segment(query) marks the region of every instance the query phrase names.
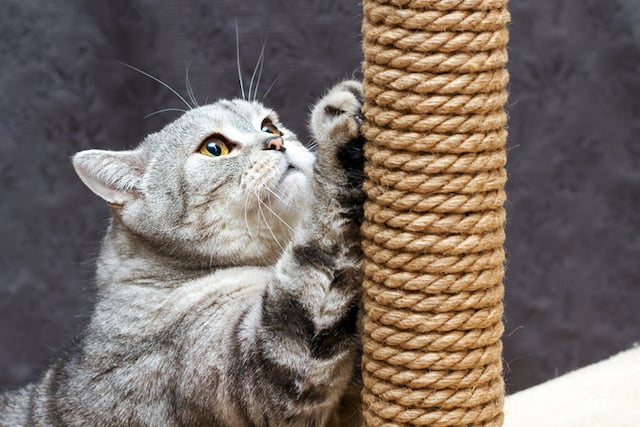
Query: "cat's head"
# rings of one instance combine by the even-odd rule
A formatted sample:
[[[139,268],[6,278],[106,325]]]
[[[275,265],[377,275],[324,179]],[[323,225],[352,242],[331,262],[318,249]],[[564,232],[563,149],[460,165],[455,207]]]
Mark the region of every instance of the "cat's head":
[[[111,205],[115,219],[132,233],[172,256],[212,264],[268,263],[273,261],[287,243],[299,222],[310,197],[310,185],[314,155],[300,143],[294,133],[284,127],[275,113],[258,102],[224,100],[191,110],[156,133],[147,136],[137,148],[127,151],[88,150],[77,153],[73,158],[73,165],[79,176],[88,187]]]

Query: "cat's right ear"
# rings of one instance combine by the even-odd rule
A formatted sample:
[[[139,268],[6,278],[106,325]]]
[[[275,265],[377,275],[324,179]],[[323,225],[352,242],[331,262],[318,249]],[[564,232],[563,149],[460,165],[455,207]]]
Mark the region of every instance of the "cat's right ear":
[[[73,155],[72,162],[76,172],[86,186],[110,204],[120,206],[129,200],[135,198],[138,193],[139,183],[146,166],[145,156],[139,150],[123,151],[91,150],[86,150]]]

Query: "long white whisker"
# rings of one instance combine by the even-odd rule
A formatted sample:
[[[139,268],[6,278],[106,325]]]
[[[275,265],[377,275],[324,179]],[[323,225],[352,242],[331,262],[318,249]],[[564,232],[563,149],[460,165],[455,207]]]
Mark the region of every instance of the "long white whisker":
[[[280,76],[279,73],[274,79],[273,81],[264,94],[263,93],[262,99],[265,99],[268,94],[274,86]]]
[[[187,102],[179,93],[166,83],[150,74],[145,72],[140,69],[126,63],[118,61],[123,65],[146,76],[159,83],[168,89],[180,99],[190,109],[195,108]]]
[[[263,55],[262,61],[261,63],[255,90],[253,98],[254,98],[254,101],[257,100],[258,91],[261,80],[264,67],[265,60]],[[266,44],[266,40],[264,41],[262,50],[264,51]]]
[[[282,203],[286,206],[288,207],[292,207],[296,208],[300,206],[297,205],[292,203],[290,203],[286,201],[281,197],[272,189],[268,186],[266,185],[262,188],[264,188],[275,197]]]
[[[253,71],[248,92],[250,101],[255,101],[256,97],[257,89],[262,72],[266,42],[263,42],[260,54],[257,61]],[[258,81],[256,83],[255,93],[252,94],[252,90],[256,73],[259,68],[260,72],[258,76]]]
[[[267,209],[279,220],[291,231],[293,232],[294,231],[292,227],[274,211],[265,203],[263,201],[259,200],[259,204],[260,203]]]
[[[157,114],[159,114],[165,112],[173,111],[185,113],[187,112],[186,110],[177,108],[168,108],[160,110],[151,113],[143,117],[146,119]]]
[[[190,65],[186,63],[185,68],[185,84],[187,92],[187,94],[190,99],[195,106],[199,107],[199,105],[196,99],[190,82],[189,73]]]
[[[248,221],[248,214],[247,210],[249,201],[249,197],[250,193],[246,193],[245,195],[244,212],[244,219],[247,232],[252,243],[257,249],[259,249],[258,245],[251,231],[251,228]]]
[[[236,43],[237,72],[243,99],[246,100],[245,92],[244,89],[244,85],[242,77],[240,62],[240,58],[239,37],[239,33],[237,19],[235,21]]]
[[[262,210],[261,205],[265,205],[264,204],[260,199],[258,195],[256,193],[256,197],[259,202],[258,207],[259,212],[266,226],[274,240],[284,252],[284,248],[275,235],[265,216],[263,211]]]
[[[248,210],[249,198],[251,193],[246,191],[244,199],[244,218],[246,229],[252,244],[260,252],[260,247],[256,239],[251,230],[248,220]],[[243,158],[243,168],[245,171],[248,167],[248,162]],[[263,260],[268,261],[266,256],[262,255],[259,257]]]

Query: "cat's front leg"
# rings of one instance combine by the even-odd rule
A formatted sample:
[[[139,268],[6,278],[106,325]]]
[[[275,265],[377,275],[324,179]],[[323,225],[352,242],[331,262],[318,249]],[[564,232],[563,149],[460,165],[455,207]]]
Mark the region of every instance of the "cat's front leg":
[[[290,290],[308,312],[313,323],[315,334],[311,342],[311,354],[340,352],[340,348],[349,348],[354,346],[351,334],[355,332],[355,319],[359,305],[361,274],[360,226],[362,221],[364,196],[362,188],[364,160],[362,150],[364,140],[360,135],[362,95],[360,82],[346,81],[337,85],[314,106],[311,118],[312,131],[318,145],[317,159],[314,169],[313,191],[314,199],[303,225],[295,236],[290,250],[286,252],[275,269],[280,279],[280,290],[292,285]]]
[[[262,415],[278,425],[326,425],[339,410],[344,410],[337,426],[359,425],[358,404],[345,408],[345,399],[354,383],[354,366],[359,365],[358,310],[360,305],[361,259],[359,228],[362,220],[363,140],[360,134],[362,94],[360,83],[349,81],[337,85],[314,107],[311,119],[312,131],[318,144],[317,159],[314,168],[312,205],[294,239],[276,265],[273,279],[267,285],[259,308],[247,315],[240,330],[244,337],[245,359],[242,363],[255,374],[245,390],[255,395],[244,402],[250,407],[258,405]],[[352,396],[357,401],[357,390]]]

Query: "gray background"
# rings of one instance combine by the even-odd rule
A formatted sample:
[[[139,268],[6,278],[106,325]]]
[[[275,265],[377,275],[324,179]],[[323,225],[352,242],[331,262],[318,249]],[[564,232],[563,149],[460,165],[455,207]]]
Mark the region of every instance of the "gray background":
[[[157,75],[184,94],[184,76],[187,63],[196,95],[201,102],[240,94],[235,72],[234,18],[239,21],[243,75],[249,77],[263,40],[267,39],[263,91],[277,75],[279,79],[265,102],[278,110],[288,125],[304,136],[308,106],[331,83],[354,74],[360,64],[360,3],[353,0],[271,1],[66,1],[0,0],[0,389],[33,380],[78,332],[88,317],[93,295],[93,263],[107,219],[107,208],[76,179],[68,158],[76,151],[89,148],[129,148],[172,118],[173,112],[142,119],[152,111],[182,105],[167,89],[119,64],[120,60]],[[640,3],[636,0],[512,0],[510,59],[511,80],[507,244],[505,363],[509,391],[519,390],[627,348],[640,338],[640,120]]]

